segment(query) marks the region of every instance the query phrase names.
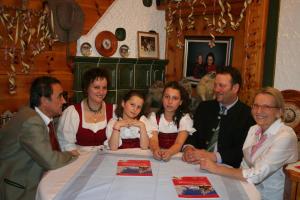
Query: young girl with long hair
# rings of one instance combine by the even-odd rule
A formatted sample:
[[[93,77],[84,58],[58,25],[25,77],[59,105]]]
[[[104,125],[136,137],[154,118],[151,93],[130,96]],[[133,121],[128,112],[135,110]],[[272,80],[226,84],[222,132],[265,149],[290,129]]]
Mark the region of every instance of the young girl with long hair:
[[[189,105],[190,101],[189,96],[186,90],[177,82],[173,81],[168,83],[163,90],[162,105],[161,109],[156,113],[150,113],[149,119],[152,129],[152,135],[150,141],[150,147],[153,153],[153,157],[158,160],[168,161],[172,156],[180,151],[183,145],[189,134],[191,134],[196,131],[193,127],[193,121],[189,114]]]
[[[116,108],[115,112],[117,119],[113,118],[108,123],[106,130],[107,141],[104,143],[107,144],[111,150],[114,150],[126,148],[136,148],[147,149],[149,145],[149,136],[148,136],[151,132],[149,125],[148,120],[143,114],[143,107],[145,99],[143,94],[135,90],[131,90],[125,95],[120,103]]]

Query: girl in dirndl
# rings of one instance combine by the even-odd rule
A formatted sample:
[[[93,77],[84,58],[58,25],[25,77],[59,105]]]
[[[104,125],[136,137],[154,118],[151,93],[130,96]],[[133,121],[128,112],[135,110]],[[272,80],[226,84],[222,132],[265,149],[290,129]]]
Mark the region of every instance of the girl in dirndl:
[[[189,95],[185,89],[176,80],[171,82],[167,83],[163,91],[162,102],[162,107],[156,114],[152,112],[149,116],[149,120],[151,125],[152,133],[150,140],[150,147],[152,151],[154,159],[168,161],[172,156],[180,151],[183,145],[189,134],[191,134],[196,131],[193,127],[193,121],[189,113],[189,106],[190,100]]]
[[[147,118],[143,114],[143,107],[145,99],[144,95],[137,91],[131,90],[125,95],[120,103],[117,107],[115,111],[116,118],[112,118],[109,122],[106,129],[106,135],[107,139],[104,144],[108,146],[110,150],[114,150],[128,148],[136,148],[147,149],[149,145],[149,136],[151,132],[150,126]]]

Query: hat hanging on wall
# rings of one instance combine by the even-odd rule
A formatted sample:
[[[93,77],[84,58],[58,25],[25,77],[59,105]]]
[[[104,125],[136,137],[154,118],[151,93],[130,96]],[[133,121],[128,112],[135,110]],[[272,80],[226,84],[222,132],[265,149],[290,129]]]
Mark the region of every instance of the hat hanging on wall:
[[[54,34],[57,34],[58,38],[59,41],[68,43],[69,42],[75,41],[81,36],[82,28],[83,30],[84,18],[84,14],[80,6],[73,0],[48,0],[48,3],[50,8],[52,12],[52,17],[48,20],[50,20],[50,23],[53,19],[54,27]]]
[[[146,7],[151,7],[152,5],[152,0],[143,0],[143,5]]]
[[[112,56],[116,51],[118,46],[118,42],[117,39],[113,33],[109,31],[101,31],[96,37],[95,42],[95,46],[99,54],[106,57]]]
[[[123,28],[117,28],[115,31],[115,35],[118,40],[118,41],[122,41],[125,40],[126,36],[126,30]]]

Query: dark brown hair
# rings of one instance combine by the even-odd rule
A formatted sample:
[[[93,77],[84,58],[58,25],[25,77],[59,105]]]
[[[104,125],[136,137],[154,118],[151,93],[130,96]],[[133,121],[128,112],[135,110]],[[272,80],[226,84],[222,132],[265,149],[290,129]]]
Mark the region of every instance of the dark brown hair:
[[[167,88],[171,88],[179,91],[181,100],[182,100],[182,104],[179,106],[175,112],[175,114],[173,117],[173,121],[177,124],[175,125],[179,125],[179,123],[184,114],[190,113],[189,107],[190,101],[189,95],[185,88],[176,81],[171,81],[166,84],[163,91],[163,94],[162,99]],[[160,117],[161,114],[164,113],[164,108],[162,103],[160,110],[156,113],[157,117]]]
[[[83,76],[82,85],[82,89],[85,95],[87,94],[88,87],[89,87],[91,83],[95,81],[95,80],[99,78],[102,79],[106,79],[107,83],[108,86],[109,84],[109,78],[107,70],[104,70],[106,69],[95,67],[97,68],[92,68],[86,71]]]
[[[119,118],[121,118],[123,116],[123,112],[124,110],[122,106],[122,102],[126,103],[131,97],[136,96],[140,98],[145,102],[145,98],[144,94],[143,94],[140,92],[136,90],[130,90],[128,93],[123,96],[122,101],[119,101],[119,102],[115,111],[116,116]],[[141,111],[137,117],[138,120],[144,113],[144,103],[143,106],[141,110]]]

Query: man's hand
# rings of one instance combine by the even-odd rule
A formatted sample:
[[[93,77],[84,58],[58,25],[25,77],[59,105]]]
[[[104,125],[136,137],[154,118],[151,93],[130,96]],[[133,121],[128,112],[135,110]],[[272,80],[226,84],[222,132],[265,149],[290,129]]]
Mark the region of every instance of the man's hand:
[[[209,152],[203,149],[199,149],[201,150],[196,150],[195,157],[198,159],[196,160],[200,160],[204,158],[205,159],[211,160],[212,162],[216,162],[217,160],[217,158],[214,152]]]
[[[70,150],[72,151],[68,151],[72,156],[76,156],[76,157],[80,155],[80,153],[76,150]]]
[[[194,161],[193,153],[196,149],[195,148],[191,146],[186,146],[188,147],[184,148],[182,159],[184,161],[190,163]]]

